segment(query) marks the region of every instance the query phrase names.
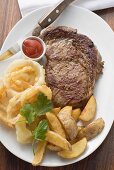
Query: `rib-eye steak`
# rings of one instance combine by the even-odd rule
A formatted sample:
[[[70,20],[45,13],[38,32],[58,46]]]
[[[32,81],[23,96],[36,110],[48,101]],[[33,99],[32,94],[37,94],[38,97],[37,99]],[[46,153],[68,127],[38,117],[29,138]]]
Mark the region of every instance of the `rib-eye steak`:
[[[87,36],[80,34],[77,33],[77,30],[63,26],[58,26],[60,27],[50,27],[46,29],[41,33],[40,37],[43,39],[47,46],[46,57],[47,57],[46,72],[46,81],[48,85],[51,89],[53,94],[53,101],[55,106],[60,106],[62,107],[66,105],[70,105],[74,107],[75,108],[80,107],[84,107],[86,103],[90,97],[93,93],[95,82],[100,74],[102,73],[103,66],[103,62],[101,61],[101,57],[95,45],[94,44]]]

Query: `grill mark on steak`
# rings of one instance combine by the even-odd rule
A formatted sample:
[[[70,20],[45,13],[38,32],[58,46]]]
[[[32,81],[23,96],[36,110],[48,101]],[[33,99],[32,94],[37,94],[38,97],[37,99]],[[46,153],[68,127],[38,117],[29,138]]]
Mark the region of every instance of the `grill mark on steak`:
[[[78,34],[76,29],[65,27],[60,26],[62,27],[50,27],[46,29],[41,33],[40,38],[42,38],[45,42],[47,46],[46,57],[47,57],[46,72],[46,81],[48,85],[51,89],[53,94],[53,101],[55,105],[56,106],[60,106],[62,107],[66,105],[70,105],[74,107],[74,108],[79,107],[84,107],[86,103],[90,97],[93,93],[95,82],[96,80],[102,72],[103,67],[103,63],[101,59],[100,55],[96,47],[92,41],[86,36],[81,34]]]

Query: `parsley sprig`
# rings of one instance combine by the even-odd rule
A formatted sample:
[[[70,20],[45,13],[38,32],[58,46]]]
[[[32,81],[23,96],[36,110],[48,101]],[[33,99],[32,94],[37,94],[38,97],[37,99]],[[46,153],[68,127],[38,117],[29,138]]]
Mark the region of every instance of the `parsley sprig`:
[[[53,107],[52,101],[47,98],[48,97],[43,94],[44,93],[39,93],[39,94],[36,101],[31,104],[29,103],[24,104],[24,106],[20,109],[20,113],[24,118],[25,116],[26,121],[29,126],[36,121],[37,121],[37,118],[43,115],[45,115],[45,113],[51,111]],[[33,136],[33,141],[32,145],[33,151],[34,153],[34,146],[36,142],[40,140],[44,141],[46,137],[46,133],[48,129],[48,121],[46,119],[42,119],[44,120],[41,120],[32,132]]]
[[[35,144],[36,142],[40,140],[40,141],[44,141],[46,137],[46,133],[48,129],[48,122],[46,119],[42,120],[41,120],[38,125],[33,132],[33,138],[32,149],[35,156],[35,150],[34,152]]]
[[[43,93],[39,93],[39,94],[36,101],[31,104],[28,103],[23,106],[20,110],[21,115],[27,119],[25,120],[29,123],[27,124],[30,124],[34,121],[37,116],[41,116],[46,114],[44,113],[51,111],[53,107],[52,101],[47,98],[48,97],[43,94]]]
[[[36,141],[41,140],[45,140],[46,136],[45,135],[48,129],[48,122],[45,118],[44,120],[41,120],[38,125],[33,132],[34,140]]]

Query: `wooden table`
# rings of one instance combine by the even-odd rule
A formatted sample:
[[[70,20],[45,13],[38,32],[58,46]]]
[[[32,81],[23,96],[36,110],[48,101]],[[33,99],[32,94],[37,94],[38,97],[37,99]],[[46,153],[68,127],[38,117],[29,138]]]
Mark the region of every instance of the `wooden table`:
[[[91,155],[80,162],[76,163],[72,165],[58,168],[53,168],[37,167],[33,167],[29,164],[19,159],[13,155],[1,144],[0,145],[0,170],[37,170],[35,169],[44,170],[42,169],[49,170],[55,170],[53,169],[62,170],[66,170],[64,169],[71,170],[76,170],[74,169],[81,170],[114,170],[114,125],[113,125],[110,132],[105,140],[101,146]],[[3,42],[6,37],[8,33],[15,24],[21,17],[21,16],[18,5],[16,0],[0,0],[0,46],[1,47]],[[101,10],[103,11],[97,11],[96,13],[102,17],[111,27],[114,31],[114,8],[110,8],[112,9]],[[109,114],[111,113],[106,113]]]

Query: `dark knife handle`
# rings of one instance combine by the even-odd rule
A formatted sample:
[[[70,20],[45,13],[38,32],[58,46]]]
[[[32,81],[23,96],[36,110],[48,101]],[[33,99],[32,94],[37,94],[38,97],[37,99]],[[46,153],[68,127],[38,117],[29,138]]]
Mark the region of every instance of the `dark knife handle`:
[[[56,19],[63,11],[68,5],[74,1],[75,0],[63,0],[61,1],[52,8],[51,9],[48,13],[47,13],[39,20],[38,24],[43,28],[45,28],[55,21]]]
[[[51,8],[49,12],[48,10],[48,14],[46,11],[46,15],[45,13],[41,18],[38,23],[38,25],[33,31],[32,35],[35,36],[39,36],[40,33],[42,29],[46,28],[48,26],[56,20],[56,19],[63,11],[68,5],[74,1],[75,0],[63,0],[61,1],[52,8]]]

